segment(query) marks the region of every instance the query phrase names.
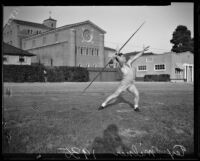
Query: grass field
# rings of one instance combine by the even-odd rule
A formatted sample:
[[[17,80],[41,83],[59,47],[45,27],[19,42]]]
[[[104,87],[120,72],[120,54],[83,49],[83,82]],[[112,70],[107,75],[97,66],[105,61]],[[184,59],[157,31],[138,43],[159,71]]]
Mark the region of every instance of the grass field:
[[[4,143],[4,152],[15,153],[69,153],[73,152],[104,153],[114,153],[118,155],[127,154],[144,155],[143,153],[150,155],[157,153],[165,153],[171,156],[189,154],[193,153],[194,149],[193,132],[194,115],[193,106],[193,85],[184,83],[167,83],[161,82],[153,83],[147,82],[135,83],[140,93],[140,112],[135,112],[128,103],[123,102],[115,104],[103,110],[99,111],[97,109],[107,96],[111,94],[117,87],[118,82],[106,82],[104,83],[96,82],[83,94],[80,93],[89,83],[4,83],[4,89],[9,88],[13,91],[9,97],[4,91],[4,115],[6,123],[5,128],[9,135],[8,144]],[[128,93],[124,93],[123,98],[132,103],[134,98]]]

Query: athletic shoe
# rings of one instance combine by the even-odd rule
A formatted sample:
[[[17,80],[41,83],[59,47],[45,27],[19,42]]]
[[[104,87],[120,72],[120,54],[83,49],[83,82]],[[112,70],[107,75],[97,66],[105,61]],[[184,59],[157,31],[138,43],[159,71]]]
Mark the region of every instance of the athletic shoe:
[[[134,111],[139,112],[140,112],[139,108],[134,108]]]
[[[97,109],[99,110],[103,110],[104,108],[105,107],[101,106]]]

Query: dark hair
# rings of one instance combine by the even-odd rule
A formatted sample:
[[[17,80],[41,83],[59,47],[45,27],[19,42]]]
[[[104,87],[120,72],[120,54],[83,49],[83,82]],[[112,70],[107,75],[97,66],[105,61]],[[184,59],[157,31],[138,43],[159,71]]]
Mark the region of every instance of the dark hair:
[[[117,57],[116,56],[115,58],[118,63],[119,61]]]

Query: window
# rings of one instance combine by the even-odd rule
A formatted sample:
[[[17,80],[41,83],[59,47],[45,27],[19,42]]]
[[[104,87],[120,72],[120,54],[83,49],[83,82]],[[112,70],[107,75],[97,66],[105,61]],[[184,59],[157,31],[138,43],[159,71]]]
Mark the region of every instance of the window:
[[[50,62],[51,60],[51,66],[53,66],[53,59],[51,57]]]
[[[88,55],[88,48],[86,48],[86,55]]]
[[[25,57],[23,56],[19,56],[19,62],[21,63],[25,62]]]
[[[85,66],[90,67],[90,65],[88,64]]]
[[[147,69],[146,70],[146,65],[140,65],[142,66],[138,66],[138,71],[146,71]]]
[[[58,33],[55,33],[55,42],[59,41],[58,40]]]
[[[83,50],[81,46],[81,56],[83,54]]]
[[[47,43],[46,42],[46,37],[43,37],[43,44]]]
[[[34,48],[35,44],[35,40],[32,41],[32,45]]]
[[[165,64],[158,64],[154,66],[154,70],[157,71],[161,71],[165,70]]]
[[[96,49],[96,54],[98,57],[99,52],[98,54],[98,49]]]
[[[3,62],[8,62],[8,57],[7,56],[3,56]]]
[[[153,62],[153,58],[151,57],[147,57],[146,60],[146,62]]]
[[[81,64],[78,64],[79,67],[81,67]]]
[[[94,49],[90,49],[92,50],[92,57],[94,54]]]
[[[175,74],[179,75],[182,74],[183,70],[179,68],[175,68]]]

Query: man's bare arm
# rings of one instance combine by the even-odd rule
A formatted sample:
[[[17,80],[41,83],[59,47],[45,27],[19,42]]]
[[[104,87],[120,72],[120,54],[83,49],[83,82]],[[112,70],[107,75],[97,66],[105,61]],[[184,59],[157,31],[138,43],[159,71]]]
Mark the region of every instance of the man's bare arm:
[[[134,61],[140,57],[143,53],[149,49],[149,45],[147,48],[146,46],[143,50],[133,57],[130,58],[127,63],[130,67]]]

